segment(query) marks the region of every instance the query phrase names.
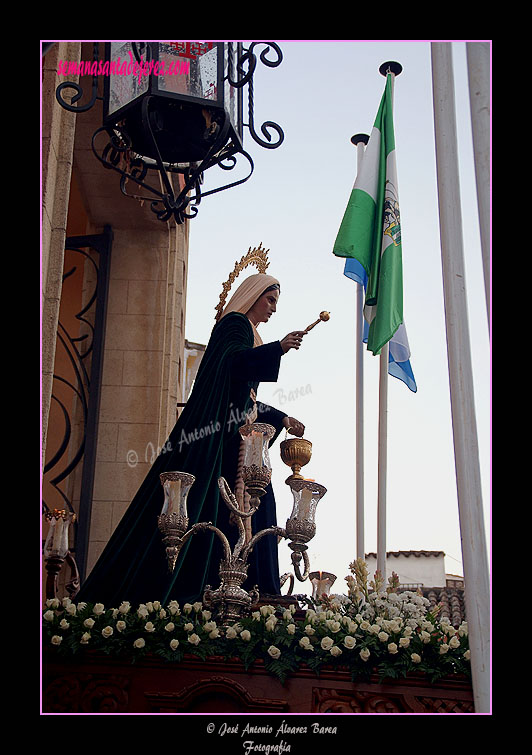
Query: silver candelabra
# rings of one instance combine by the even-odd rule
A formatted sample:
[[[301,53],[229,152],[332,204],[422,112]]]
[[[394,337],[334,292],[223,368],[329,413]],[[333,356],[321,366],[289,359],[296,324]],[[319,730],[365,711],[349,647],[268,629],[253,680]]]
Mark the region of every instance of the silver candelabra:
[[[313,481],[295,477],[287,481],[294,497],[293,510],[284,527],[272,526],[260,531],[251,537],[247,536],[244,520],[251,518],[256,512],[271,480],[271,466],[268,454],[268,444],[275,431],[272,426],[261,423],[250,423],[239,429],[245,444],[242,472],[244,486],[250,497],[249,511],[243,511],[225,479],[220,476],[218,483],[220,494],[231,512],[231,521],[238,527],[238,539],[232,551],[227,536],[211,522],[199,522],[190,527],[187,509],[187,497],[195,478],[191,475],[181,472],[167,472],[160,475],[165,494],[165,501],[158,522],[166,546],[169,568],[173,572],[180,550],[191,537],[201,532],[210,531],[215,533],[222,543],[223,553],[219,568],[220,586],[214,590],[207,584],[203,596],[203,603],[213,611],[219,624],[229,626],[250,613],[252,607],[260,598],[257,585],[247,592],[242,586],[248,575],[249,557],[255,546],[265,536],[275,536],[288,540],[295,574],[299,581],[304,581],[308,578],[310,567],[307,551],[307,544],[314,536],[316,531],[315,518],[317,504],[326,492],[326,488]],[[304,563],[303,573],[300,568],[301,559]]]

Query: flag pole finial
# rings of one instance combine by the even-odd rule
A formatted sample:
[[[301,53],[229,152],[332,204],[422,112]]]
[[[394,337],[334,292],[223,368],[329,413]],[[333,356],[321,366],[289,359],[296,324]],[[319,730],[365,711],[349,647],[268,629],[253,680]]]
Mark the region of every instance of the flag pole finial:
[[[356,146],[360,143],[367,144],[369,140],[369,136],[366,134],[359,133],[352,136],[350,140],[352,144]]]
[[[403,69],[401,64],[397,62],[393,61],[387,61],[382,64],[379,68],[380,75],[386,76],[389,72],[397,76],[401,73]]]

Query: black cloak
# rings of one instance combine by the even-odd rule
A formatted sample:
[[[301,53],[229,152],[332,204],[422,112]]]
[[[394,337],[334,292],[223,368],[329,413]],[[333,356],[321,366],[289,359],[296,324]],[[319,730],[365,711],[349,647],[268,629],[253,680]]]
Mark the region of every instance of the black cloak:
[[[245,422],[245,413],[251,408],[250,389],[256,390],[260,381],[276,382],[283,352],[279,341],[253,348],[253,331],[248,318],[236,311],[225,316],[215,325],[205,352],[189,399],[160,454],[155,461],[96,564],[76,597],[76,601],[101,602],[107,607],[118,607],[123,600],[135,605],[158,600],[165,606],[172,598],[181,603],[200,601],[206,584],[215,589],[220,585],[218,570],[222,549],[218,536],[208,530],[190,538],[181,551],[173,573],[168,570],[165,548],[157,522],[164,500],[164,493],[159,474],[168,471],[188,472],[196,477],[188,496],[189,525],[206,520],[220,528],[233,544],[237,538],[237,527],[229,523],[229,510],[220,495],[217,480],[223,475],[234,492],[240,444],[239,427]],[[257,583],[261,594],[280,594],[277,537],[268,534],[258,542],[249,559],[248,577],[243,586],[249,590]],[[275,498],[270,484],[257,512],[251,519],[253,533],[276,524]],[[258,401],[258,421],[270,423],[277,430],[269,445],[279,436],[285,414]]]

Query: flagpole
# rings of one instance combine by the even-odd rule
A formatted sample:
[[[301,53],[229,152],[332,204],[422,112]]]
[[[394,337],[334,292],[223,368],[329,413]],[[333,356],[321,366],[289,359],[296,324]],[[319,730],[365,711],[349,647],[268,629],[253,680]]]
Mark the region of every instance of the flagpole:
[[[388,363],[389,345],[387,342],[381,350],[379,368],[379,409],[378,432],[378,494],[377,517],[377,569],[385,582],[387,577],[386,570],[386,543],[387,485],[387,439],[388,391]]]
[[[386,553],[387,533],[386,529],[387,509],[387,446],[388,424],[387,420],[388,410],[388,379],[389,343],[386,343],[380,353],[379,376],[379,408],[378,431],[378,481],[377,504],[377,569],[385,582],[387,577],[386,570]],[[388,61],[379,66],[379,71],[385,78],[388,73],[392,73],[392,108],[395,77],[402,72],[402,65],[394,61]]]
[[[432,42],[431,47],[438,197],[440,220],[441,250],[449,374],[458,504],[465,586],[465,602],[468,627],[475,711],[479,713],[490,713],[490,607],[489,572],[482,500],[467,308],[457,148],[453,66],[451,43]]]
[[[363,356],[363,341],[364,321],[363,317],[364,299],[364,289],[362,283],[356,283],[356,394],[355,398],[356,404],[356,557],[365,559],[364,524],[364,413],[363,403],[364,391]],[[357,172],[360,171],[361,164],[366,146],[369,140],[369,136],[365,134],[355,134],[350,140],[357,148]]]
[[[470,103],[477,196],[484,277],[488,322],[490,322],[490,190],[491,186],[490,163],[490,46],[489,42],[467,42],[466,48],[469,84]]]

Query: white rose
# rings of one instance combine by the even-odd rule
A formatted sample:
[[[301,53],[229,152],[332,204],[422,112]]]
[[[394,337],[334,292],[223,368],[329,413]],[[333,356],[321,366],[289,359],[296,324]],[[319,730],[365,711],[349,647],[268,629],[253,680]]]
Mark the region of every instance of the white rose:
[[[399,640],[399,646],[402,647],[406,648],[409,646],[410,642],[410,638],[408,637],[401,637]]]
[[[51,639],[51,643],[55,645],[60,645],[62,641],[62,637],[57,635],[53,635]]]
[[[208,621],[211,619],[212,615],[213,614],[209,611],[205,610],[203,611],[202,612],[202,616],[203,620]]]
[[[134,641],[133,646],[138,649],[140,649],[144,647],[145,645],[145,641],[143,638],[139,638]]]
[[[116,624],[117,631],[122,632],[126,627],[127,626],[125,621],[121,620],[118,620]]]
[[[343,643],[346,648],[350,650],[354,648],[356,644],[356,638],[353,637],[349,635],[347,635],[344,639]]]
[[[392,642],[388,644],[388,652],[391,654],[395,654],[398,652],[398,648],[397,644]]]
[[[465,660],[470,660],[470,651],[469,649],[464,652],[463,656]]]
[[[307,624],[304,629],[305,634],[306,634],[310,636],[315,634],[315,631],[313,627],[309,624]]]
[[[70,624],[64,619],[62,619],[59,625],[61,629],[65,630],[69,628]]]
[[[161,608],[161,604],[159,601],[155,601],[154,600],[153,605],[155,611],[159,611]]]
[[[167,615],[166,610],[162,608],[161,608],[158,615],[160,619],[165,619]]]
[[[192,611],[193,607],[190,603],[185,603],[183,607],[183,609],[184,613],[188,615],[191,611]]]
[[[449,645],[445,643],[442,643],[441,647],[440,645],[439,654],[441,654],[442,655],[447,653],[449,649]]]
[[[169,612],[173,615],[180,615],[180,610],[178,602],[174,600],[173,600],[169,603],[168,608]]]
[[[430,641],[431,637],[429,633],[424,630],[420,633],[420,637],[421,639],[424,644],[428,644]]]
[[[105,606],[101,603],[96,603],[93,608],[93,613],[98,616],[102,615],[105,611]]]
[[[154,611],[154,607],[152,602],[150,601],[148,601],[145,605],[146,608],[150,613]]]
[[[268,649],[268,653],[272,658],[276,659],[280,657],[281,653],[280,649],[272,645]]]
[[[66,612],[71,616],[75,616],[76,614],[77,609],[75,604],[71,603],[66,607]]]
[[[296,625],[292,623],[290,623],[286,628],[288,634],[294,635],[296,631]]]
[[[145,631],[149,632],[151,633],[155,631],[155,627],[153,623],[151,621],[147,621],[145,625]]]
[[[307,636],[300,639],[299,644],[304,650],[313,650],[313,647],[310,640],[308,636]]]
[[[244,630],[240,632],[240,637],[241,637],[243,641],[250,641],[251,637],[251,632],[250,634],[249,630]]]
[[[334,644],[334,640],[327,636],[321,640],[321,648],[325,650],[330,650],[330,649]]]
[[[174,650],[179,646],[179,641],[176,639],[172,639],[170,642],[170,647],[173,651]]]
[[[453,649],[457,649],[460,645],[460,639],[455,634],[449,641],[449,646]]]
[[[183,627],[185,631],[190,632],[194,629],[194,624],[191,622],[187,622]]]
[[[90,629],[94,626],[95,622],[92,618],[88,618],[84,620],[83,625],[84,626],[89,629]]]
[[[215,639],[219,637],[220,635],[220,630],[217,628],[213,628],[209,633],[209,638],[211,639]]]
[[[198,613],[202,610],[202,606],[203,607],[201,602],[196,602],[193,604],[193,608],[196,613]]]
[[[232,627],[228,627],[225,635],[227,639],[233,639],[237,637],[237,633],[235,629]]]
[[[261,617],[261,615],[260,611],[256,611],[252,613],[252,620],[255,621],[260,621]]]
[[[331,656],[332,654],[335,658],[336,657],[342,654],[342,650],[337,646],[333,646],[330,650]]]
[[[262,616],[268,616],[272,615],[275,611],[274,607],[270,605],[264,605],[260,607],[260,612]]]
[[[367,620],[362,620],[360,623],[360,629],[364,630],[362,631],[367,631],[369,630],[371,625],[370,624]]]
[[[106,626],[102,631],[102,636],[105,638],[107,638],[111,636],[114,632],[113,628],[110,626]]]
[[[283,619],[286,621],[291,621],[292,619],[292,614],[290,610],[286,609],[283,613]]]
[[[382,631],[377,634],[378,638],[381,642],[385,642],[388,640],[389,636],[386,632]]]
[[[275,628],[276,622],[277,624],[277,618],[273,615],[268,618],[268,619],[265,624],[266,629],[269,631],[273,632]]]
[[[363,661],[367,661],[370,656],[370,652],[368,648],[364,648],[362,649],[361,649],[359,654],[361,658]]]
[[[56,598],[52,598],[54,599],[50,599],[46,600],[46,607],[51,608],[55,609],[59,608],[60,603],[58,599]]]
[[[164,626],[165,631],[170,632],[174,631],[175,627],[175,625],[173,622],[169,622]]]
[[[131,606],[129,602],[125,601],[123,601],[119,607],[118,611],[122,614],[126,614],[130,612]]]
[[[411,655],[411,659],[413,663],[420,663],[421,661],[422,660],[420,655],[416,653],[412,653]]]
[[[45,612],[43,616],[44,620],[45,620],[50,622],[54,620],[55,615],[53,611],[51,610],[49,610]]]
[[[137,611],[137,616],[140,618],[147,618],[149,614],[147,607],[145,605],[141,605]]]
[[[80,644],[88,644],[89,641],[91,637],[91,635],[89,632],[85,632],[82,636],[80,642]]]
[[[200,641],[200,637],[196,634],[194,633],[188,636],[188,642],[194,645],[198,645]]]

